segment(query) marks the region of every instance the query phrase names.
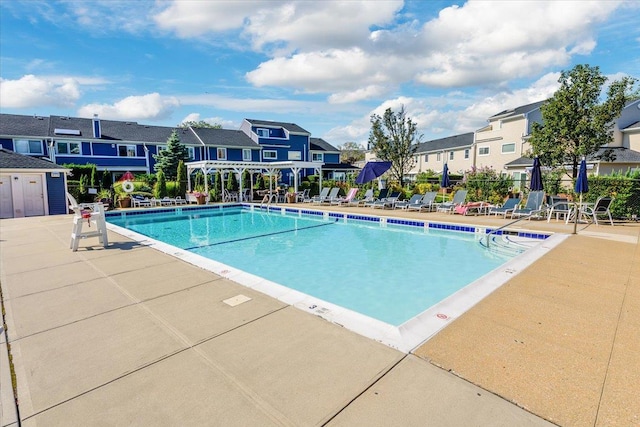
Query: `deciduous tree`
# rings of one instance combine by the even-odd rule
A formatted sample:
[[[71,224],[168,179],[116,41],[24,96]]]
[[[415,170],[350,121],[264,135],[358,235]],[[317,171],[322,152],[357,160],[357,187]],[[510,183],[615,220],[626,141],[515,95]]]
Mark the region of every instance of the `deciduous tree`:
[[[414,155],[421,138],[417,133],[417,125],[410,118],[406,117],[404,106],[402,106],[399,112],[395,113],[389,107],[381,118],[378,114],[373,114],[370,119],[372,126],[369,137],[369,143],[371,148],[379,159],[392,162],[390,173],[391,177],[400,183],[400,187],[404,187],[404,175],[411,170],[415,162]]]
[[[633,78],[626,77],[611,83],[606,92],[606,98],[602,102],[603,87],[608,80],[597,67],[578,65],[569,71],[563,71],[559,79],[560,87],[541,107],[542,123],[533,123],[531,136],[529,141],[532,147],[532,155],[539,156],[542,164],[553,167],[569,165],[572,177],[576,178],[580,161],[583,156],[592,156],[597,154],[601,148],[612,141],[614,121],[620,114],[627,101],[631,100],[633,87],[637,81]],[[605,159],[611,159],[611,150],[604,150],[599,156]]]

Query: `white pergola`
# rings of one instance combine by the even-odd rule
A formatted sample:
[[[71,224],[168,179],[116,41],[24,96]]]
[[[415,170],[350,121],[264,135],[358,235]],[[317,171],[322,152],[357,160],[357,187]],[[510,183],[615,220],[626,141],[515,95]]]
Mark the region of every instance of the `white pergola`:
[[[247,169],[252,173],[265,173],[272,176],[283,169],[291,169],[294,174],[294,191],[298,192],[298,174],[301,169],[313,169],[319,176],[319,181],[320,189],[322,186],[322,167],[325,163],[298,161],[262,162],[228,161],[220,160],[214,161],[208,160],[184,163],[187,168],[188,189],[191,190],[191,175],[193,171],[199,170],[203,172],[206,178],[210,173],[222,172],[221,191],[225,189],[224,178],[224,172],[229,171],[237,174],[240,187],[240,194],[243,194],[242,181],[242,175]],[[208,192],[208,179],[205,179],[205,192]],[[271,190],[272,180],[270,180],[270,191]],[[252,179],[252,188],[253,186],[253,177]]]

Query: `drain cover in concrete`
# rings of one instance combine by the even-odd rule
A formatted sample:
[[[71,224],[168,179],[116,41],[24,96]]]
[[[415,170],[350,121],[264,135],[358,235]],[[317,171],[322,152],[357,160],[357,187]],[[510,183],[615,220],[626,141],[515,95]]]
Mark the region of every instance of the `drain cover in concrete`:
[[[224,303],[232,307],[234,307],[243,303],[251,300],[251,298],[241,294],[238,295],[222,301],[224,302]]]

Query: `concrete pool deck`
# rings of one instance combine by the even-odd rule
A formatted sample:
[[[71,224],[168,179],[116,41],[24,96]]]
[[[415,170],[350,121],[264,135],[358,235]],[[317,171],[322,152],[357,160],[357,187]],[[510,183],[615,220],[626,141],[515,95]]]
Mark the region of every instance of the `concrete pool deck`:
[[[579,226],[579,231],[408,355],[111,232],[109,248],[98,247],[96,238],[83,241],[75,254],[68,249],[71,216],[51,216],[0,221],[0,275],[8,337],[16,376],[20,418],[23,426],[42,425],[425,425],[512,425],[621,426],[640,425],[640,404],[635,397],[640,371],[640,223],[627,223],[609,226]],[[333,210],[495,226],[508,221],[492,218],[334,207]],[[2,333],[0,363],[1,426],[18,425]],[[522,221],[516,227],[570,233],[573,226],[558,222]],[[222,302],[239,294],[252,299],[233,307]]]

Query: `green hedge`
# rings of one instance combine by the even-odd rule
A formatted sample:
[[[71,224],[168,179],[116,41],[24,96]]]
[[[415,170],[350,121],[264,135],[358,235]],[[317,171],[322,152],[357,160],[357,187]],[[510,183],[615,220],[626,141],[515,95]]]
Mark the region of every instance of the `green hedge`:
[[[599,197],[606,196],[611,196],[615,198],[612,204],[611,209],[612,216],[623,219],[627,219],[634,215],[640,216],[640,172],[629,173],[624,174],[604,176],[593,176],[588,178],[589,192],[583,195],[583,200],[590,202],[595,202]]]

